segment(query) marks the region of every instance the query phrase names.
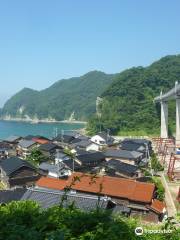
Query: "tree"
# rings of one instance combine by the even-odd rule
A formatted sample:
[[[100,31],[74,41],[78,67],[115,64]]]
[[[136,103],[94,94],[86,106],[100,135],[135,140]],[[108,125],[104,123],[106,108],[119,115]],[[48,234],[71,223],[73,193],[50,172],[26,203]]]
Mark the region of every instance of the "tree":
[[[35,166],[37,166],[43,162],[47,161],[50,159],[42,153],[38,148],[36,148],[32,150],[29,156],[27,156],[26,160],[28,161]]]

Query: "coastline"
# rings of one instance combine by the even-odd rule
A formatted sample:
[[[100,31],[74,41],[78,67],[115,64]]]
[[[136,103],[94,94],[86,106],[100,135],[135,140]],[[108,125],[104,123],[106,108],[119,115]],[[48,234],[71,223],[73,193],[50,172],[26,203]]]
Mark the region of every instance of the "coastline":
[[[82,124],[86,125],[87,123],[88,122],[76,120],[64,120],[60,121],[53,119],[40,119],[42,120],[38,119],[22,118],[0,118],[0,121],[5,121],[20,122],[27,122],[32,124],[47,123],[60,123],[75,124]]]

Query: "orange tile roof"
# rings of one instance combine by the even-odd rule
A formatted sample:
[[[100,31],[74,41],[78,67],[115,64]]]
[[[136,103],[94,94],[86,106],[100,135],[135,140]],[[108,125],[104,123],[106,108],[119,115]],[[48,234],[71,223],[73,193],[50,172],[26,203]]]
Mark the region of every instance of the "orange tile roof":
[[[81,179],[80,181],[76,181],[73,186],[70,187],[73,189],[79,191],[91,193],[96,193],[101,192],[101,194],[113,197],[128,199],[134,201],[142,202],[147,203],[151,203],[153,196],[154,191],[155,189],[155,185],[151,183],[146,183],[140,182],[133,180],[106,176],[102,176],[95,178],[92,183],[92,175],[85,175],[82,173],[75,173],[66,180],[62,179],[57,179],[45,177],[41,177],[36,183],[37,186],[59,190],[63,190],[63,189],[71,184],[75,176],[76,177],[80,177]],[[100,192],[100,187],[102,183],[102,189]]]
[[[32,140],[37,143],[41,144],[45,144],[50,142],[49,141],[45,139],[37,138],[33,138]]]
[[[149,208],[153,210],[154,210],[154,211],[159,213],[163,213],[163,211],[166,207],[165,203],[157,199],[154,199],[150,207],[149,205]]]

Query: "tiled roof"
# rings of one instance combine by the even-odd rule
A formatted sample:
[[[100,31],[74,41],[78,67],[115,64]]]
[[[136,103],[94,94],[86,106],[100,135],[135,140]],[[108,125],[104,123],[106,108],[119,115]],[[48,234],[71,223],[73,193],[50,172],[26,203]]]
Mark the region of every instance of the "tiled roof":
[[[49,140],[44,139],[40,138],[36,138],[36,137],[32,139],[33,141],[40,144],[44,144],[49,143]]]
[[[89,152],[85,150],[81,149],[80,150],[77,146],[75,149],[77,157],[78,155],[82,155],[90,153]]]
[[[106,157],[121,158],[132,160],[134,160],[142,156],[142,153],[140,153],[135,151],[119,150],[113,149],[109,149],[104,153]]]
[[[5,140],[7,142],[12,142],[16,141],[22,137],[12,135],[12,136],[7,137]]]
[[[0,149],[5,149],[3,150],[11,149],[11,147],[9,143],[4,142],[0,142]]]
[[[21,200],[31,200],[35,201],[39,203],[41,207],[45,208],[52,207],[52,206],[60,204],[62,197],[63,195],[64,197],[64,192],[62,191],[58,191],[46,189],[36,188],[28,189],[22,197]],[[87,211],[95,209],[97,206],[98,201],[98,197],[96,196],[84,194],[73,193],[69,193],[67,194],[66,195],[66,199],[63,203],[64,207],[68,206],[73,203],[74,203],[77,208]],[[106,202],[104,198],[100,198],[100,207],[102,208],[106,208],[108,202],[107,200]]]
[[[130,208],[122,205],[116,205],[114,209],[113,208],[113,213],[120,213],[118,212],[122,213],[125,213],[130,214],[131,210]]]
[[[34,138],[42,139],[50,141],[48,140],[51,140],[43,136],[37,135],[28,135],[23,138],[27,140],[32,140]]]
[[[67,159],[69,160],[64,160],[63,163],[64,163],[66,167],[70,168],[72,171],[74,167],[74,170],[78,170],[77,171],[81,169],[81,166],[75,159],[73,163],[73,159]]]
[[[55,138],[53,139],[54,141],[68,143],[68,144],[72,142],[73,138],[74,139],[76,138],[70,135],[68,135],[62,134],[64,135],[60,134]]]
[[[77,159],[83,163],[97,161],[97,162],[101,162],[106,159],[105,158],[105,157],[103,153],[101,152],[88,152],[85,154],[79,155],[78,154]]]
[[[56,149],[57,148],[59,147],[55,144],[53,143],[44,143],[46,144],[42,144],[39,148],[40,150],[45,151],[51,151]]]
[[[145,152],[146,150],[146,148],[144,144],[140,144],[133,142],[128,141],[125,141],[121,142],[121,149],[131,151],[136,151]]]
[[[0,193],[0,204],[4,203],[8,203],[8,202],[20,200],[23,195],[26,191],[26,189],[22,188],[15,188],[17,189],[9,190],[1,190]]]
[[[104,140],[113,142],[114,140],[114,138],[106,133],[107,132],[99,132],[97,135],[104,139]]]
[[[107,164],[108,167],[120,172],[128,174],[135,174],[138,169],[138,167],[131,164],[128,164],[120,161],[118,160],[112,159],[108,161]]]
[[[158,213],[163,213],[163,212],[166,207],[165,203],[162,203],[164,202],[157,200],[159,199],[154,199],[151,205],[150,207],[149,205],[149,208]]]
[[[89,140],[90,138],[89,137],[84,135],[81,135],[77,137],[77,139],[84,140]]]
[[[102,188],[103,186],[101,193],[102,195],[106,195],[112,197],[128,199],[134,201],[149,203],[152,201],[153,193],[154,193],[155,185],[151,183],[146,183],[138,182],[134,180],[106,176],[100,177],[95,178],[92,184],[92,175],[85,175],[81,173],[75,173],[72,175],[67,180],[61,179],[50,179],[52,178],[41,177],[36,183],[37,186],[42,187],[60,190],[63,190],[65,187],[70,186],[75,176],[80,177],[81,181],[76,181],[74,185],[73,184],[72,189],[83,192],[96,193],[98,193],[102,184]]]
[[[10,157],[12,158],[8,158],[0,161],[0,167],[5,171],[8,176],[12,174],[15,171],[24,166],[28,167],[32,169],[34,169],[34,167],[28,162],[17,157]]]
[[[74,145],[72,146],[77,147],[75,146],[85,148],[92,144],[96,144],[94,143],[93,143],[89,140],[81,140],[75,143],[72,144]]]
[[[34,145],[35,144],[37,143],[31,140],[20,140],[18,145],[23,148],[28,148]]]
[[[126,142],[124,141],[129,141],[139,144],[151,144],[151,141],[146,139],[134,139],[130,138],[126,138],[122,141]]]
[[[52,172],[57,173],[58,173],[58,169],[59,170],[57,165],[51,164],[44,162],[39,165],[39,169]]]

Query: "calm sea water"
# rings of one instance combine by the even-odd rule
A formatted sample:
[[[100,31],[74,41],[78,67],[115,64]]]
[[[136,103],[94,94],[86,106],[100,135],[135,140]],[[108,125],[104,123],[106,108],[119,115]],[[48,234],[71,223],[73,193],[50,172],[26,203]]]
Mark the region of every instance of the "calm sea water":
[[[62,130],[66,130],[64,131],[71,130],[77,130],[82,128],[86,125],[82,124],[78,124],[58,123],[43,123],[33,124],[25,122],[4,121],[3,121],[0,121],[0,139],[4,139],[11,135],[25,136],[28,135],[42,135],[46,137],[53,137],[57,134],[61,133]]]

